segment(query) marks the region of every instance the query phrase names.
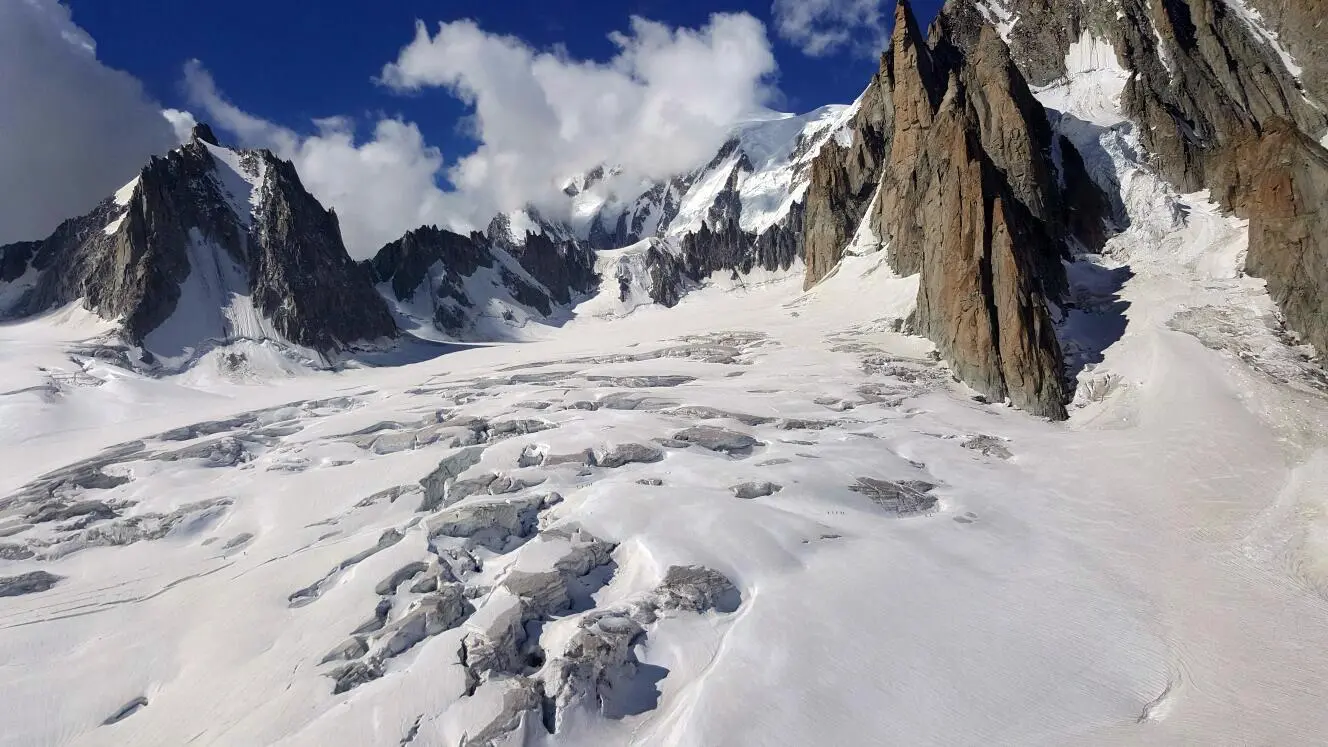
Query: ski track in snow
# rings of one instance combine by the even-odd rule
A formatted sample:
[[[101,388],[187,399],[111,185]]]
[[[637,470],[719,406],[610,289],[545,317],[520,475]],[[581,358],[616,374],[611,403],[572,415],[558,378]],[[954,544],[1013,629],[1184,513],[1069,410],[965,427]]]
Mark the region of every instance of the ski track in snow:
[[[303,373],[247,348],[253,370],[239,378],[209,364],[172,378],[146,379],[73,351],[107,327],[75,309],[0,328],[0,589],[0,700],[0,744],[284,745],[457,744],[465,738],[529,744],[1314,744],[1328,727],[1320,688],[1328,665],[1328,382],[1281,327],[1261,281],[1242,275],[1246,227],[1200,195],[1176,195],[1142,164],[1130,125],[1117,114],[1119,70],[1089,36],[1074,50],[1069,81],[1038,92],[1118,205],[1120,229],[1100,254],[1069,263],[1072,290],[1060,330],[1079,386],[1068,424],[1049,424],[974,398],[931,358],[928,343],[893,332],[916,296],[916,278],[894,278],[879,252],[850,257],[807,294],[795,273],[693,292],[672,310],[593,299],[550,340],[467,349],[404,367]],[[640,628],[579,701],[572,688],[525,712],[516,705],[530,676],[551,686],[582,640],[607,643]],[[666,580],[678,566],[706,569],[734,584],[734,602],[669,607]],[[507,645],[501,635],[516,609],[526,643]],[[601,269],[633,260],[639,247],[601,256]],[[220,276],[199,277],[200,292],[224,293]]]

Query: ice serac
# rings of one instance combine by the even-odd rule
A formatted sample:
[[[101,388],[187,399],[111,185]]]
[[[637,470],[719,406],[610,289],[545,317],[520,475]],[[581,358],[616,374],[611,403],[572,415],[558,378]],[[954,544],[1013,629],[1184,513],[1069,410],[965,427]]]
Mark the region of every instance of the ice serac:
[[[1067,192],[1064,168],[1083,169],[1072,143],[1055,141],[1047,116],[1014,63],[998,31],[979,16],[977,26],[950,29],[943,14],[929,41],[923,38],[908,1],[897,3],[893,36],[879,72],[862,97],[854,124],[856,148],[826,148],[817,159],[806,209],[807,285],[816,283],[839,261],[846,239],[867,230],[885,247],[891,267],[901,275],[921,275],[911,329],[931,339],[959,378],[991,399],[1008,401],[1033,414],[1058,419],[1066,417],[1062,356],[1048,304],[1066,288],[1061,258],[1069,245],[1100,242],[1106,202],[1095,187]],[[1050,155],[1063,150],[1059,165]]]
[[[240,339],[268,339],[331,353],[357,342],[395,337],[398,331],[384,303],[345,251],[335,213],[324,209],[303,187],[293,166],[266,151],[233,151],[217,146],[210,129],[199,125],[191,142],[149,163],[135,179],[86,215],[66,221],[46,240],[2,248],[4,281],[32,281],[18,292],[1,294],[11,300],[0,314],[22,317],[77,301],[104,318],[120,322],[124,338],[148,352],[172,357],[183,351],[196,353]]]

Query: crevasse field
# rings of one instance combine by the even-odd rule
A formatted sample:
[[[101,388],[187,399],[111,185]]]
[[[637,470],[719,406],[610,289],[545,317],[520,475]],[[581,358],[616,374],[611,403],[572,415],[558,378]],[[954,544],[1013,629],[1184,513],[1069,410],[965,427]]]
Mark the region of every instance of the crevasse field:
[[[1098,174],[1117,181],[1128,223],[1103,252],[1070,265],[1075,304],[1060,310],[1080,385],[1068,424],[1052,424],[974,398],[929,356],[929,343],[894,332],[913,304],[915,279],[893,277],[879,252],[850,257],[820,286],[802,293],[801,274],[713,284],[670,310],[642,306],[623,318],[608,296],[588,301],[570,323],[519,344],[468,347],[413,365],[311,373],[257,343],[215,353],[174,378],[144,379],[79,352],[106,327],[76,308],[0,329],[0,575],[13,579],[0,603],[0,743],[10,745],[745,744],[1318,744],[1328,727],[1322,696],[1328,664],[1328,408],[1323,377],[1275,329],[1263,283],[1241,275],[1246,228],[1198,194],[1175,195],[1141,164],[1117,100],[1124,81],[1111,53],[1087,38],[1071,52],[1072,76],[1039,94]],[[61,501],[33,519],[34,502],[55,484]]]

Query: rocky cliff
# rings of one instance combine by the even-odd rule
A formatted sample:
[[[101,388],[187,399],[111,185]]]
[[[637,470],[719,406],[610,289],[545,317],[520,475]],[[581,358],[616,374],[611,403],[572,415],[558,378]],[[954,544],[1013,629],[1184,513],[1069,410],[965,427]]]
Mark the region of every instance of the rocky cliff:
[[[120,321],[125,340],[144,349],[147,362],[159,355],[181,363],[211,347],[243,339],[269,339],[332,353],[356,342],[394,337],[398,331],[383,301],[373,290],[367,276],[346,254],[335,214],[323,208],[303,187],[293,166],[265,151],[234,151],[220,147],[206,125],[198,127],[191,142],[148,164],[135,179],[87,215],[64,222],[48,239],[0,248],[5,316],[25,316],[77,301],[104,318]]]
[[[1110,4],[1073,0],[951,0],[942,15],[969,34],[985,20],[999,20],[1019,67],[1033,84],[1049,84],[1065,74],[1066,63],[1090,44],[1103,46],[1098,52],[1112,55],[1125,79],[1120,103],[1155,168],[1181,191],[1207,190],[1226,207],[1251,220],[1247,271],[1265,279],[1289,326],[1323,353],[1328,350],[1328,321],[1320,311],[1328,280],[1328,218],[1321,210],[1328,177],[1322,143],[1328,140],[1328,49],[1320,26],[1326,6],[1317,0],[1119,0]]]
[[[504,221],[495,221],[488,233],[474,232],[467,236],[426,225],[383,247],[365,266],[385,297],[397,308],[399,315],[426,329],[431,328],[453,339],[506,339],[527,323],[552,321],[575,300],[579,300],[598,286],[593,251],[574,241],[554,241],[549,232],[529,233],[518,242]]]
[[[1071,246],[1101,243],[1107,202],[1083,173],[1083,164],[1071,142],[1057,139],[1044,112],[994,27],[977,16],[977,24],[957,26],[944,14],[933,28],[931,40],[924,39],[907,0],[897,3],[893,36],[878,72],[859,101],[849,145],[824,149],[813,165],[804,232],[809,288],[825,276],[850,246],[885,247],[891,267],[901,275],[921,274],[912,329],[934,341],[958,377],[985,395],[1051,418],[1065,417],[1061,354],[1047,303],[1065,290],[1061,258]]]

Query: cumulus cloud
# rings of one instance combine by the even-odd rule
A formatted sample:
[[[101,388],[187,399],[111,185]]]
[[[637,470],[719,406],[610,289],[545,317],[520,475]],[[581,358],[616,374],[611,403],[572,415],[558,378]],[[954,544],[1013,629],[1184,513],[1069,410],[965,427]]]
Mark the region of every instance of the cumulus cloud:
[[[887,15],[887,5],[893,8],[893,3],[886,0],[774,0],[772,8],[778,33],[784,39],[797,46],[808,56],[822,56],[842,51],[865,56],[874,56],[884,48],[888,41],[892,18]]]
[[[0,0],[0,147],[0,243],[45,237],[64,219],[84,213],[134,176],[151,154],[163,152],[177,144],[171,125],[131,75],[107,67],[97,59],[94,40],[73,22],[69,9],[55,0]]]
[[[191,112],[172,109],[165,109],[161,113],[170,124],[178,142],[182,144],[187,142],[191,139],[193,130],[198,122]]]
[[[601,165],[617,166],[619,184],[667,177],[693,169],[712,157],[738,122],[764,109],[775,93],[769,82],[776,68],[763,25],[748,14],[716,14],[703,29],[678,29],[633,17],[629,32],[610,36],[618,51],[606,62],[575,60],[559,50],[539,51],[517,38],[487,33],[470,20],[441,24],[434,35],[421,22],[412,41],[381,71],[380,83],[403,94],[442,88],[473,109],[463,122],[479,146],[446,167],[442,152],[426,143],[417,125],[394,117],[378,120],[367,137],[358,139],[354,121],[340,116],[314,121],[312,131],[304,134],[246,112],[223,96],[200,62],[186,64],[185,83],[192,104],[214,124],[235,135],[245,147],[265,147],[295,163],[309,191],[338,212],[349,251],[361,258],[423,223],[461,230],[484,228],[495,214],[534,205],[553,218],[568,207],[561,190],[570,178]]]
[[[475,214],[516,209],[528,203],[547,209],[557,207],[557,195],[568,178],[605,163],[620,168],[622,180],[658,179],[686,171],[709,159],[728,136],[734,124],[764,108],[775,94],[769,80],[777,68],[762,23],[747,14],[714,14],[701,29],[677,29],[633,16],[629,32],[610,35],[618,51],[608,62],[573,60],[560,50],[538,51],[519,39],[485,32],[471,20],[440,24],[435,34],[418,22],[415,37],[382,72],[379,81],[396,91],[415,92],[430,88],[444,88],[474,109],[469,123],[480,146],[449,169],[448,176]]]
[[[204,111],[210,122],[235,135],[243,146],[267,148],[295,164],[305,185],[321,202],[337,210],[348,251],[357,258],[370,257],[380,246],[425,223],[465,229],[466,225],[457,220],[457,197],[443,192],[437,184],[444,171],[441,151],[427,144],[416,125],[388,117],[377,122],[368,140],[357,140],[354,123],[344,116],[316,120],[314,134],[302,134],[245,112],[221,95],[211,76],[197,60],[185,66],[185,85],[192,104]]]

